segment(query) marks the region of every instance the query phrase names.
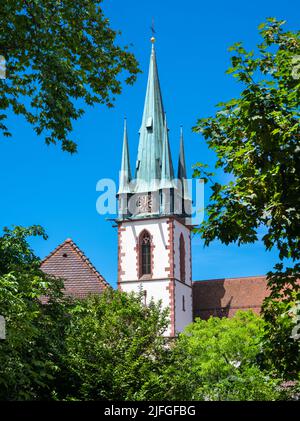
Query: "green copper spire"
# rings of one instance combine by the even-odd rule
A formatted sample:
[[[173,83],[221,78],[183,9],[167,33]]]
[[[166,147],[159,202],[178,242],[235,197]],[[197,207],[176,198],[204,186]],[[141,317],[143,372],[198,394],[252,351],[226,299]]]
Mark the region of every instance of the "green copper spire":
[[[152,43],[152,48],[150,60],[148,80],[142,122],[140,130],[140,135],[136,168],[136,181],[135,192],[148,192],[157,190],[159,187],[159,182],[161,175],[161,167],[162,147],[164,131],[164,111],[157,68],[155,51],[153,38]]]
[[[127,129],[126,118],[124,121],[123,148],[122,155],[121,170],[119,180],[119,189],[118,194],[130,193],[131,191],[130,187],[131,177],[130,163],[129,152],[128,142]]]
[[[160,189],[172,188],[176,187],[173,180],[174,180],[174,174],[172,161],[168,135],[167,120],[165,115],[164,132],[164,137],[163,146],[162,159],[161,174]]]
[[[180,148],[178,166],[178,189],[182,195],[183,198],[189,200],[190,198],[188,190],[187,181],[187,176],[185,158],[184,146],[183,131],[182,127],[181,126],[180,133]]]

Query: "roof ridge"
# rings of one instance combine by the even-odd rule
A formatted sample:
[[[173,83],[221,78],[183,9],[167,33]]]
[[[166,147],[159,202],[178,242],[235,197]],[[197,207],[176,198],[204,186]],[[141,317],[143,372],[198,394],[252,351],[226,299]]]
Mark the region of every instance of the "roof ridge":
[[[71,241],[69,241],[71,245],[80,256],[83,260],[89,267],[91,271],[97,275],[100,279],[102,281],[107,285],[105,286],[110,286],[109,284],[96,268],[85,254],[72,239],[68,239]]]
[[[230,277],[217,278],[203,279],[191,281],[194,283],[197,283],[214,281],[218,281],[233,280],[245,279],[254,278],[265,278],[267,277],[266,273],[265,275],[252,275],[248,276]]]
[[[46,262],[49,258],[59,251],[64,245],[68,243],[73,249],[87,265],[92,272],[106,285],[104,286],[110,287],[110,285],[106,280],[100,273],[85,254],[71,238],[68,238],[59,245],[48,255],[41,261],[41,265]]]
[[[63,245],[71,241],[73,241],[69,238],[67,239],[60,244],[51,252],[45,257],[42,259],[41,260],[41,266],[44,263],[59,250],[59,249],[63,247]]]

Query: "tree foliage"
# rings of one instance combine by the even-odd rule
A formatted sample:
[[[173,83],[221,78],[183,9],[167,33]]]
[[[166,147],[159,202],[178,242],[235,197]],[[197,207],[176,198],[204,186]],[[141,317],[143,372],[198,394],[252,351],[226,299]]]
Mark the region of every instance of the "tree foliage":
[[[173,356],[174,360],[172,365],[166,370],[167,398],[172,399],[172,395],[184,400],[275,400],[280,398],[280,392],[277,386],[280,381],[275,375],[272,379],[267,371],[260,368],[259,357],[262,351],[261,343],[264,331],[264,321],[251,311],[238,311],[232,319],[211,317],[207,321],[198,319],[187,327],[176,343]]]
[[[195,132],[202,133],[210,148],[214,150],[217,156],[216,167],[233,176],[231,181],[224,185],[213,181],[207,220],[197,231],[201,233],[207,245],[216,238],[227,244],[234,242],[241,244],[255,242],[258,238],[258,229],[263,226],[266,232],[262,239],[267,250],[277,248],[280,259],[290,258],[295,261],[300,259],[300,149],[299,145],[300,135],[299,127],[300,107],[300,32],[283,31],[284,22],[271,18],[258,27],[263,40],[257,47],[257,51],[246,51],[241,42],[235,44],[229,49],[234,53],[231,59],[232,67],[226,72],[232,74],[243,87],[240,97],[219,104],[219,111],[212,117],[200,119],[194,128]],[[292,291],[298,288],[295,277],[291,278],[283,272],[280,287]],[[200,162],[196,167],[194,176],[205,176],[205,169]],[[276,284],[276,279],[270,277],[270,287]]]
[[[39,235],[47,237],[41,226],[34,226],[29,228],[16,227],[12,230],[6,229],[0,239],[0,314],[6,318],[6,340],[0,340],[0,400],[272,400],[286,398],[279,386],[281,375],[295,379],[300,366],[292,362],[287,366],[282,341],[289,341],[289,353],[291,360],[296,350],[294,342],[289,340],[293,324],[290,317],[281,318],[281,312],[273,308],[273,318],[266,322],[251,312],[239,312],[231,319],[211,318],[207,321],[197,319],[176,339],[171,340],[163,336],[168,323],[168,311],[161,308],[161,304],[152,302],[145,307],[142,294],[128,294],[108,288],[103,294],[75,300],[64,297],[62,292],[63,280],[49,277],[39,269],[40,262],[28,244],[28,236]],[[266,335],[266,324],[274,325],[273,335]],[[291,312],[294,307],[290,306],[284,310]],[[272,354],[279,360],[275,363]]]
[[[169,351],[166,345],[166,340],[162,336],[167,326],[166,311],[162,311],[159,304],[150,303],[148,307],[142,304],[142,295],[129,295],[125,293],[108,289],[100,296],[94,296],[78,304],[72,311],[72,322],[66,338],[67,348],[66,363],[77,380],[79,386],[76,392],[65,397],[67,399],[94,400],[127,400],[152,399],[152,391],[149,387],[150,379],[158,376],[167,362]]]
[[[60,142],[63,150],[76,152],[76,142],[70,138],[72,122],[85,114],[81,104],[91,105],[99,103],[112,107],[115,95],[121,92],[120,74],[125,70],[128,74],[126,82],[131,84],[135,81],[138,70],[137,61],[132,53],[117,44],[116,40],[118,32],[112,29],[101,8],[102,0],[2,0],[0,8],[0,54],[6,59],[6,79],[0,79],[0,129],[6,137],[11,134],[6,124],[7,116],[10,109],[16,114],[22,114],[39,135],[43,134],[47,144]]]
[[[79,300],[65,298],[62,292],[63,281],[49,276],[40,270],[40,259],[36,257],[28,242],[30,235],[47,237],[41,226],[33,226],[28,228],[16,227],[12,230],[5,228],[0,240],[0,314],[6,319],[6,340],[0,340],[0,400],[50,400],[54,399],[67,400],[132,399],[151,399],[153,392],[153,378],[157,379],[165,366],[170,360],[170,348],[166,345],[167,339],[162,336],[168,323],[166,310],[161,310],[160,304],[151,303],[147,306],[142,305],[142,295],[130,295],[109,289],[103,294]]]
[[[0,239],[0,314],[6,319],[6,339],[0,341],[0,400],[20,400],[50,398],[52,393],[53,381],[58,376],[59,366],[59,356],[62,352],[63,346],[64,330],[68,323],[65,310],[67,303],[61,292],[62,282],[45,275],[39,268],[40,261],[34,254],[27,242],[27,237],[40,235],[46,238],[45,232],[38,226],[33,226],[29,228],[16,227],[12,230],[4,229],[4,233]],[[48,297],[48,304],[43,306],[40,300],[43,295]]]
[[[263,344],[264,353],[262,362],[269,370],[280,373],[285,379],[298,381],[300,374],[300,304],[296,299],[297,294],[295,293],[287,300],[275,300],[269,299],[265,300],[263,308],[264,312],[264,318],[266,321],[266,325],[262,342]]]

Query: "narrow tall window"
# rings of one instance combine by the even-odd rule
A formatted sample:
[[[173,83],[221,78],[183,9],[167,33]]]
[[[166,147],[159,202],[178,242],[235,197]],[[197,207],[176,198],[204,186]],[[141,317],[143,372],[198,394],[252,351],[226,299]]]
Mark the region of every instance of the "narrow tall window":
[[[185,282],[186,275],[185,270],[185,244],[184,239],[182,233],[180,236],[179,244],[180,262],[180,280],[183,282]]]
[[[151,239],[150,234],[146,231],[145,231],[141,234],[140,241],[140,276],[147,275],[151,275]]]
[[[182,299],[182,310],[185,311],[185,297],[183,294]]]

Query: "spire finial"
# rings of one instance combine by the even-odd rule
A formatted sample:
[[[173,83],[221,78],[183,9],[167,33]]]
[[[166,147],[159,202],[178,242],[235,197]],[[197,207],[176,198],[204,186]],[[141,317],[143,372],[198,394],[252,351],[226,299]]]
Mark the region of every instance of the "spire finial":
[[[150,27],[152,34],[152,38],[151,36],[150,40],[153,45],[156,40],[154,34],[156,33],[155,28],[154,22],[154,18],[152,18],[152,20],[151,29]]]

